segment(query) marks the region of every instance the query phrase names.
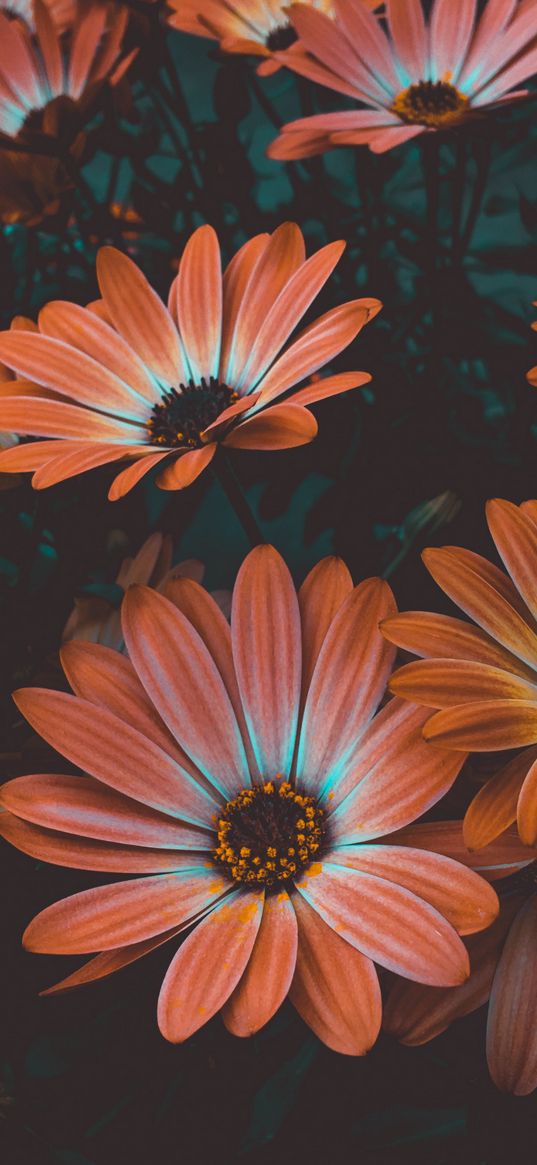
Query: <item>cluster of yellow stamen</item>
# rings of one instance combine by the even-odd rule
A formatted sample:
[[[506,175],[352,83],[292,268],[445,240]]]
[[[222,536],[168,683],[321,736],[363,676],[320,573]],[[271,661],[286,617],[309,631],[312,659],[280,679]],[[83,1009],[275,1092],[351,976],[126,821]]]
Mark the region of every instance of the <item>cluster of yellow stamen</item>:
[[[217,843],[213,855],[233,880],[250,884],[255,883],[270,887],[293,879],[319,854],[324,832],[324,813],[312,797],[302,794],[279,774],[275,778],[242,790],[235,798],[227,803],[218,822]]]
[[[211,377],[196,384],[192,382],[171,388],[163,394],[161,401],[154,405],[151,417],[147,421],[150,443],[158,446],[175,447],[180,446],[192,449],[202,447],[202,433],[216,418],[239,399],[239,393]]]
[[[460,119],[467,110],[468,98],[447,80],[435,81],[421,81],[406,88],[395,99],[391,107],[392,111],[405,122],[409,124],[421,124],[431,128],[439,128]]]

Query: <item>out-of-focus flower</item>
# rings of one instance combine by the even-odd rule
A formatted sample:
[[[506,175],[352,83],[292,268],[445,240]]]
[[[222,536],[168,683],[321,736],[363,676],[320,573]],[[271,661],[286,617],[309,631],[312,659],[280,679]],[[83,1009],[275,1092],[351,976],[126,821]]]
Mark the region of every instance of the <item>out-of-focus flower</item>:
[[[35,34],[19,20],[11,20],[0,10],[0,133],[13,138],[38,132],[54,135],[60,132],[64,120],[83,109],[92,101],[99,86],[106,82],[113,85],[119,81],[133,58],[133,53],[125,55],[122,50],[122,42],[128,19],[127,9],[99,2],[79,6],[75,22],[66,36],[61,36],[43,0],[34,0]]]
[[[399,526],[382,526],[378,528],[378,535],[382,538],[395,536],[401,545],[383,572],[383,577],[388,578],[404,559],[416,539],[421,532],[428,528],[431,533],[445,524],[451,522],[460,509],[461,503],[456,494],[448,490],[437,496],[419,504],[408,514]]]
[[[530,846],[537,841],[537,501],[530,501],[518,506],[501,499],[487,504],[487,519],[494,543],[511,577],[479,555],[457,547],[425,550],[423,557],[427,568],[446,594],[477,622],[478,628],[452,617],[409,611],[383,623],[383,632],[393,643],[426,659],[410,663],[396,672],[391,682],[392,692],[439,710],[425,725],[425,739],[456,750],[495,751],[527,746],[478,792],[467,812],[464,825],[465,840],[470,848],[483,847],[517,819],[521,839]]]
[[[72,26],[75,21],[77,12],[77,0],[42,0],[49,13],[56,28],[62,32]],[[0,0],[0,12],[4,13],[11,19],[17,18],[25,22],[28,27],[35,31],[35,17],[33,0]]]
[[[318,425],[307,405],[369,382],[369,373],[343,372],[297,390],[293,387],[339,354],[382,307],[377,299],[357,299],[333,309],[304,329],[287,348],[286,343],[335,267],[346,244],[335,241],[306,259],[302,232],[289,222],[270,234],[256,235],[237,252],[222,276],[219,244],[215,231],[207,225],[196,230],[185,247],[166,308],[133,262],[111,246],[100,249],[96,269],[103,300],[90,310],[63,302],[51,303],[40,312],[38,335],[5,332],[0,335],[0,360],[68,401],[35,397],[26,401],[19,383],[17,396],[0,400],[0,425],[18,432],[53,439],[28,445],[23,452],[0,455],[0,470],[34,469],[33,485],[39,489],[91,468],[127,458],[135,460],[115,478],[108,496],[113,500],[123,496],[155,465],[168,460],[156,483],[163,489],[181,489],[196,479],[212,459],[220,443],[230,447],[271,450],[295,447],[312,441]]]
[[[257,72],[267,75],[279,69],[287,60],[287,50],[296,51],[298,36],[289,18],[289,0],[233,0],[232,4],[225,0],[170,0],[171,13],[168,17],[168,23],[179,30],[216,40],[224,52],[246,54],[263,58]],[[335,13],[334,0],[310,0],[306,6],[333,17]],[[380,0],[358,0],[369,8],[374,9],[380,7]]]
[[[4,150],[0,150],[0,221],[6,224],[24,223],[27,227],[34,226],[58,213],[66,196],[73,187],[73,180],[60,159],[50,156]]]
[[[20,475],[0,474],[0,491],[10,490],[16,487],[19,483],[21,479]],[[14,433],[0,432],[0,450],[12,448],[18,445],[19,439]]]
[[[461,768],[457,753],[430,749],[421,738],[426,711],[394,698],[377,715],[395,653],[379,631],[379,620],[395,609],[388,583],[372,578],[355,587],[342,560],[326,558],[313,569],[297,595],[286,565],[272,547],[262,546],[247,555],[234,585],[231,628],[211,596],[190,578],[174,579],[166,597],[149,588],[130,587],[121,611],[128,657],[95,644],[70,643],[61,652],[74,695],[40,689],[19,690],[14,701],[36,731],[89,776],[31,775],[8,782],[1,790],[0,832],[22,851],[59,865],[142,876],[84,891],[47,908],[29,924],[23,941],[29,950],[46,953],[101,953],[51,990],[59,991],[103,977],[193,926],[169,965],[158,1002],[160,1032],[173,1043],[186,1039],[222,1008],[225,1026],[238,1035],[247,1036],[268,1022],[286,995],[325,1044],[347,1054],[364,1054],[375,1041],[381,1021],[380,989],[374,963],[424,983],[446,985],[463,982],[470,968],[460,936],[489,926],[497,911],[497,896],[485,880],[454,860],[389,839],[443,797]]]
[[[310,116],[289,123],[268,150],[270,157],[284,160],[316,155],[338,145],[368,145],[373,152],[383,152],[426,132],[449,129],[475,116],[526,96],[527,91],[514,88],[537,71],[537,0],[488,0],[477,19],[477,0],[435,0],[430,18],[426,20],[420,0],[386,0],[387,30],[360,0],[334,0],[335,21],[306,4],[293,4],[288,12],[301,45],[283,61],[295,72],[360,102],[360,108]]]
[[[172,566],[172,543],[170,538],[156,532],[146,540],[134,558],[124,558],[116,579],[116,585],[125,593],[130,586],[141,585],[153,587],[161,593],[167,596],[168,586],[177,577],[187,577],[201,584],[204,574],[204,564],[197,560],[189,559]],[[121,651],[125,648],[121,624],[120,611],[104,598],[89,596],[75,600],[75,605],[65,625],[62,638],[64,643],[74,640],[98,643]],[[213,592],[213,597],[224,612],[229,614],[229,602],[228,591]]]
[[[489,929],[464,940],[470,957],[471,973],[464,984],[455,988],[437,988],[420,985],[399,979],[389,993],[384,1010],[383,1027],[404,1044],[414,1046],[424,1044],[448,1028],[452,1022],[470,1013],[490,1000],[488,1012],[486,1046],[489,1069],[495,1084],[504,1091],[524,1096],[537,1088],[537,1028],[535,1022],[537,999],[537,857],[519,844],[519,873],[507,880],[500,898],[500,914]],[[480,854],[480,864],[472,863],[484,877],[490,877],[490,871],[511,872],[501,864],[516,857],[512,830]],[[444,827],[437,851],[464,861],[460,845],[450,846],[448,823],[441,823]],[[427,847],[427,837],[423,835],[420,842]]]

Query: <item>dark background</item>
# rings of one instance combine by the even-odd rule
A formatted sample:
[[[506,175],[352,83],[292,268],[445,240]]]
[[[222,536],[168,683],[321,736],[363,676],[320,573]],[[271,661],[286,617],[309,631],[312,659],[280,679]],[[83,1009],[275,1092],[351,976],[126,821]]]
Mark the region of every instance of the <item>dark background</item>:
[[[484,519],[484,501],[496,495],[518,502],[535,494],[536,401],[524,374],[537,360],[537,338],[530,328],[537,291],[537,188],[535,100],[494,115],[433,145],[412,143],[378,159],[362,150],[341,150],[306,163],[283,165],[264,157],[277,123],[307,112],[342,106],[343,100],[282,72],[269,80],[256,79],[252,60],[222,57],[213,45],[172,32],[164,35],[138,4],[129,36],[144,47],[118,94],[104,93],[88,128],[82,173],[85,180],[56,216],[38,227],[4,226],[0,240],[3,327],[18,312],[33,315],[53,297],[86,303],[97,295],[93,271],[96,244],[110,240],[128,250],[164,297],[175,272],[174,264],[192,228],[207,220],[217,227],[226,261],[246,237],[291,218],[302,225],[310,250],[341,236],[349,243],[343,261],[314,306],[312,317],[356,295],[380,296],[385,309],[333,366],[370,370],[373,384],[316,407],[321,432],[312,446],[286,453],[234,455],[234,465],[265,535],[284,554],[297,580],[325,553],[341,553],[358,579],[387,573],[401,608],[450,610],[419,560],[423,545],[452,543],[494,555]],[[364,1061],[338,1056],[319,1044],[288,1004],[257,1038],[240,1042],[227,1034],[218,1017],[182,1047],[167,1046],[156,1027],[156,998],[170,952],[165,948],[99,985],[56,999],[38,999],[38,991],[63,976],[76,962],[26,955],[19,945],[24,924],[48,903],[99,881],[98,876],[41,865],[1,844],[2,913],[7,922],[1,950],[0,1039],[0,1151],[4,1165],[116,1165],[299,1162],[441,1165],[481,1165],[530,1159],[537,1135],[537,1099],[503,1098],[489,1082],[484,1055],[484,1011],[477,1012],[423,1049],[406,1049],[384,1036]],[[62,685],[55,652],[75,595],[98,594],[118,602],[113,580],[123,554],[135,552],[153,529],[173,534],[176,560],[193,555],[206,562],[208,587],[230,586],[249,543],[209,473],[184,494],[161,493],[148,481],[117,504],[105,500],[112,472],[104,468],[35,495],[27,479],[0,494],[1,776],[55,768],[59,763],[19,719],[8,693],[20,684]],[[446,490],[455,495],[460,508],[449,524],[415,531],[408,514]],[[446,816],[461,815],[469,796],[463,779],[441,809]],[[430,214],[435,187],[423,177],[438,157],[439,216]]]

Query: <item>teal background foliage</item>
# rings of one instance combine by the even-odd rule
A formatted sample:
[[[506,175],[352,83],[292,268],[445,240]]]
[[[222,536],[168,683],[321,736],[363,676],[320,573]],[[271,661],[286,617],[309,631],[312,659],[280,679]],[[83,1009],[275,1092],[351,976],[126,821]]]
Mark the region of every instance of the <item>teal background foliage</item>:
[[[537,337],[530,329],[537,292],[536,97],[440,140],[408,145],[381,158],[351,148],[292,166],[270,162],[264,152],[278,124],[304,112],[334,108],[344,101],[285,73],[260,81],[250,60],[222,56],[212,44],[163,30],[141,1],[133,7],[131,38],[143,48],[119,97],[105,95],[89,129],[78,188],[54,218],[37,228],[4,227],[0,236],[2,317],[6,327],[15,311],[33,315],[52,297],[87,302],[95,296],[95,246],[107,240],[128,250],[164,297],[185,240],[194,227],[207,220],[217,228],[226,260],[246,237],[291,218],[301,224],[311,249],[340,236],[348,241],[345,257],[315,306],[315,315],[357,294],[381,297],[385,310],[338,360],[334,370],[368,369],[372,385],[316,407],[321,433],[311,446],[287,453],[234,455],[234,465],[265,535],[285,555],[298,583],[318,557],[334,551],[345,558],[357,579],[376,573],[388,574],[401,607],[450,610],[419,562],[423,545],[457,543],[492,555],[482,510],[487,496],[535,497],[536,402],[524,374],[537,360]],[[5,1165],[174,1165],[356,1162],[360,1165],[483,1165],[528,1159],[537,1129],[537,1100],[500,1097],[488,1079],[484,1055],[484,1012],[477,1012],[422,1049],[404,1049],[384,1035],[365,1061],[338,1056],[318,1043],[288,1004],[254,1040],[235,1041],[216,1018],[183,1047],[169,1047],[156,1031],[156,996],[170,954],[165,948],[95,987],[56,999],[39,1000],[38,991],[67,973],[67,960],[29,956],[19,947],[22,925],[49,902],[99,881],[99,877],[40,864],[1,846],[4,928],[0,1006],[0,1140]],[[61,765],[19,719],[8,693],[21,684],[63,685],[56,657],[60,634],[75,595],[98,594],[118,602],[113,582],[120,559],[155,529],[173,534],[176,560],[193,555],[206,562],[208,587],[229,587],[248,546],[242,528],[209,473],[184,494],[163,494],[149,481],[114,506],[105,499],[112,472],[106,468],[34,495],[27,479],[0,495],[0,623],[3,677],[0,716],[2,778]],[[460,781],[439,811],[448,816],[462,815],[468,792]],[[454,496],[435,524],[426,520],[423,503],[449,490]],[[140,223],[109,215],[111,202],[136,210]]]

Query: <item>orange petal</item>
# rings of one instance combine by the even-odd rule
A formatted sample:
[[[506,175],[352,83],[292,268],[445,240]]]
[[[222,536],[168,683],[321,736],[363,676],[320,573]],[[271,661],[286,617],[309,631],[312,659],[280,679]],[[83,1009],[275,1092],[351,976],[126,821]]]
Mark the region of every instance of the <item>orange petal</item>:
[[[188,370],[183,362],[177,330],[166,308],[135,263],[127,256],[113,247],[105,246],[100,249],[97,256],[97,278],[106,309],[116,329],[146,366],[169,386],[188,380]]]
[[[213,458],[217,448],[216,443],[210,443],[201,448],[186,452],[169,463],[157,478],[156,484],[161,490],[175,490],[185,488],[197,479]]]
[[[242,977],[223,1009],[223,1019],[226,1026],[234,1035],[244,1037],[252,1035],[266,1024],[276,1012],[288,993],[295,969],[297,950],[297,927],[296,916],[287,893],[284,891],[270,897],[265,901],[261,923],[250,958]]]
[[[535,671],[494,641],[486,632],[459,619],[427,612],[405,612],[383,621],[382,632],[392,643],[419,656],[469,660],[502,668],[531,680],[535,680]]]
[[[340,1053],[350,1055],[363,1055],[373,1046],[379,1032],[382,1008],[379,982],[373,963],[332,930],[300,895],[293,895],[293,905],[298,919],[299,935],[296,970],[290,991],[290,999],[305,1022],[327,1046]]]
[[[537,700],[537,685],[501,669],[486,664],[462,660],[443,659],[439,660],[422,660],[408,664],[395,672],[390,681],[390,690],[400,696],[432,708],[444,708],[474,702],[502,700]]]
[[[406,847],[378,844],[374,845],[351,845],[334,849],[325,857],[328,862],[375,875],[403,886],[435,907],[452,925],[462,935],[482,930],[489,926],[497,915],[499,906],[497,895],[489,884],[465,866],[445,856]]]
[[[375,578],[366,580],[354,589],[340,608],[327,633],[317,661],[306,700],[301,730],[296,772],[303,778],[307,777],[308,789],[319,794],[327,785],[338,786],[355,763],[359,739],[376,708],[385,689],[394,653],[379,632],[378,623],[396,606],[387,582]]]
[[[452,707],[436,713],[428,722],[424,729],[424,739],[458,750],[494,751],[524,746],[537,741],[537,700],[513,699],[476,702],[466,705]]]
[[[306,408],[290,403],[285,403],[268,408],[254,416],[239,423],[223,440],[224,445],[236,448],[255,449],[288,449],[311,442],[317,434],[318,429],[317,422],[313,416]]]
[[[488,781],[473,798],[466,812],[463,827],[464,840],[469,849],[477,850],[486,846],[497,837],[517,819],[517,805],[519,794],[533,759],[537,757],[537,749],[528,749],[515,757]]]
[[[90,953],[133,943],[161,934],[192,917],[224,894],[229,885],[211,869],[165,874],[114,883],[83,891],[49,906],[34,918],[24,933],[23,942],[26,949],[39,953],[69,954]]]
[[[469,866],[489,881],[496,881],[518,871],[531,863],[537,856],[537,850],[529,850],[520,840],[516,828],[511,827],[480,852],[469,851],[464,842],[461,821],[437,821],[415,824],[398,831],[389,838],[390,842],[395,842],[399,845],[411,845],[445,854]]]
[[[201,637],[185,616],[167,599],[150,588],[134,587],[127,592],[122,607],[123,632],[130,657],[145,688],[163,720],[189,756],[213,787],[224,797],[234,796],[241,785],[250,783],[247,761],[239,728],[220,673]]]
[[[37,689],[21,689],[14,694],[15,704],[37,732],[71,762],[114,789],[147,805],[191,823],[204,826],[211,825],[218,804],[214,797],[198,784],[177,762],[151,741],[104,708],[97,709],[91,702],[64,693]]]
[[[64,979],[39,993],[42,996],[53,996],[104,978],[141,958],[177,935],[185,927],[177,927],[153,938],[126,947],[122,947],[101,953],[90,960]]]
[[[537,529],[529,516],[525,514],[521,508],[507,501],[496,499],[487,503],[487,517],[489,528],[497,548],[512,579],[534,618],[537,618],[536,584],[537,574]]]
[[[205,224],[193,233],[187,243],[180,261],[176,293],[178,324],[190,368],[191,378],[197,381],[218,376],[220,356],[222,321],[222,281],[220,251],[217,234],[211,226]]]
[[[376,876],[341,867],[325,861],[320,869],[311,866],[296,887],[305,899],[338,934],[367,957],[392,971],[420,982],[444,986],[462,983],[470,972],[467,952],[455,930],[437,910],[404,887]]]
[[[173,959],[164,979],[158,1001],[158,1022],[162,1036],[173,1043],[181,1043],[201,1027],[226,1003],[241,977],[250,957],[261,922],[264,898],[263,891],[247,891],[242,889],[231,893],[189,935]]]
[[[302,630],[302,645],[303,665],[302,693],[304,698],[307,692],[318,656],[327,633],[340,607],[353,589],[352,576],[341,558],[327,557],[319,562],[308,574],[298,593]]]
[[[301,628],[297,596],[289,570],[280,555],[270,546],[259,546],[247,556],[238,574],[233,593],[232,608],[232,638],[235,669],[245,715],[259,771],[270,779],[278,773],[289,776],[293,759],[298,718],[301,677]]]
[[[518,828],[521,839],[527,846],[534,846],[537,841],[537,760],[534,760],[525,777],[518,800],[517,811]]]
[[[120,472],[114,479],[107,494],[110,501],[115,501],[120,499],[124,496],[150,471],[161,461],[171,453],[170,449],[164,452],[152,453],[148,452],[143,458],[139,458],[136,462]]]

